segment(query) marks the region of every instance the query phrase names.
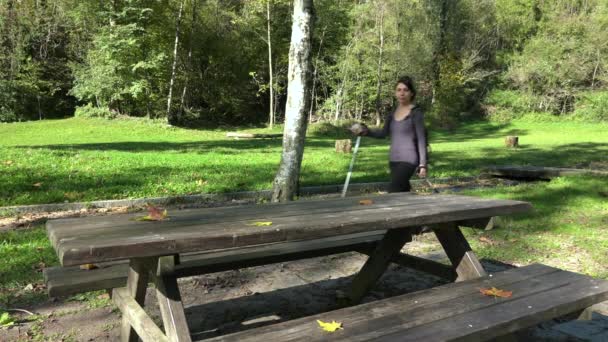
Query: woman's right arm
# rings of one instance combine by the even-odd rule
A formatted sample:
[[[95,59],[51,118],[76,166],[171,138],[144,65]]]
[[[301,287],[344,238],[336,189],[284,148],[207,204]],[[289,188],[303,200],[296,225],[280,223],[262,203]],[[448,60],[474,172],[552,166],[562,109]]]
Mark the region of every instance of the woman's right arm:
[[[380,139],[385,138],[390,135],[390,122],[392,119],[392,113],[387,115],[385,119],[383,128],[379,130],[376,130],[368,129],[366,136],[367,136]]]

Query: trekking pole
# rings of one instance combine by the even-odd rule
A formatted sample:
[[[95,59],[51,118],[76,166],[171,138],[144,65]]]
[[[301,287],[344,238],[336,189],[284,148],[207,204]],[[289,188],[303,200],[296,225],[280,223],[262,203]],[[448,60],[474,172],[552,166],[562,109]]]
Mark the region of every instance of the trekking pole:
[[[343,188],[342,192],[341,197],[344,198],[347,192],[348,187],[352,172],[352,171],[356,157],[358,150],[360,144],[361,136],[357,136],[355,146],[347,175]]]

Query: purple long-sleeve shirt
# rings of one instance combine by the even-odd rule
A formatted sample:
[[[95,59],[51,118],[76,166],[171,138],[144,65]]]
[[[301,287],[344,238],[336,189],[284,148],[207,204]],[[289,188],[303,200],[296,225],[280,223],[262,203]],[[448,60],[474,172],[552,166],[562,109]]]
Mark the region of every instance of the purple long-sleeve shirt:
[[[426,138],[424,124],[424,114],[419,107],[413,107],[408,117],[402,120],[398,121],[394,119],[394,111],[387,115],[384,123],[384,127],[380,130],[369,130],[368,136],[376,138],[383,138],[390,136],[391,141],[389,159],[390,161],[399,162],[407,162],[417,166],[427,166],[427,161]]]

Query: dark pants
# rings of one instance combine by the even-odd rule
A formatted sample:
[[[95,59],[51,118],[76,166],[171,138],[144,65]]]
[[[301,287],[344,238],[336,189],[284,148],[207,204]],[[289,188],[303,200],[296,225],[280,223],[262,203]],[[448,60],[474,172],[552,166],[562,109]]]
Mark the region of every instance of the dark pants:
[[[417,166],[406,162],[395,162],[391,161],[389,164],[391,176],[391,179],[388,190],[389,193],[400,192],[408,192],[411,190],[410,179],[416,171]]]

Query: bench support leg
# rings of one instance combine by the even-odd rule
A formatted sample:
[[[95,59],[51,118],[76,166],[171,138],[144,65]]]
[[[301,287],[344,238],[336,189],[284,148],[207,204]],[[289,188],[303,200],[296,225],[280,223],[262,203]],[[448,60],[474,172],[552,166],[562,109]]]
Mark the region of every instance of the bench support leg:
[[[478,278],[487,275],[485,271],[459,228],[455,223],[445,223],[441,227],[434,229],[436,235],[444,250],[451,262],[455,271],[458,275],[456,281],[460,281]]]
[[[159,257],[158,271],[154,281],[156,286],[157,296],[163,321],[164,329],[169,341],[176,342],[190,342],[191,339],[182,302],[176,277],[172,273],[174,267],[177,262],[176,256]]]
[[[128,297],[132,297],[142,308],[144,305],[147,286],[149,278],[149,273],[151,265],[156,261],[155,259],[145,258],[139,259],[131,259],[126,288]],[[138,335],[132,327],[127,317],[123,315],[121,330],[121,341],[126,342],[138,342]]]
[[[379,242],[362,268],[355,277],[352,283],[349,295],[350,303],[355,304],[359,303],[364,296],[373,286],[385,271],[393,258],[401,250],[404,245],[412,239],[410,228],[389,229],[383,238]]]

